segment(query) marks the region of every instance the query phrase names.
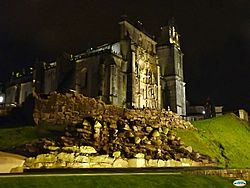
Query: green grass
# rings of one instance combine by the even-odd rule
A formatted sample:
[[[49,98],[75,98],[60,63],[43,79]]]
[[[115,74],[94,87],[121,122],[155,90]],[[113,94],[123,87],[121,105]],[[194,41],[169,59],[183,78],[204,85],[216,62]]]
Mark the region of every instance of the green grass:
[[[186,145],[192,145],[193,149],[203,154],[206,154],[217,160],[221,166],[225,167],[234,168],[250,168],[250,128],[248,123],[240,119],[233,114],[228,114],[215,118],[192,122],[193,124],[198,130],[177,130],[177,135],[179,135],[182,139]]]
[[[232,184],[233,180],[223,178],[214,176],[188,175],[140,175],[136,176],[132,175],[125,176],[118,175],[114,176],[77,176],[61,177],[57,176],[51,177],[52,176],[32,177],[4,178],[0,178],[0,188],[8,188],[12,187],[25,188],[33,187],[32,188],[45,187],[54,188],[52,187],[68,188],[81,187],[90,188],[106,188],[110,187],[119,188],[128,188],[132,187],[141,188],[157,188],[161,187],[182,188],[227,188],[234,187]]]
[[[236,116],[232,114],[228,114],[216,118],[192,122],[197,129],[198,130],[189,130],[177,129],[177,135],[179,135],[186,145],[191,145],[194,150],[204,154],[208,155],[217,161],[222,167],[237,168],[250,168],[250,128],[246,121],[241,120]],[[43,125],[43,126],[30,127],[32,126],[13,128],[0,128],[0,151],[8,151],[15,152],[15,148],[17,148],[27,143],[31,143],[31,142],[40,138],[47,138],[54,139],[62,134],[64,127],[60,126]]]
[[[34,127],[32,126],[8,128],[0,128],[0,151],[7,151],[17,147],[19,147],[25,144],[30,143],[41,138],[45,138],[54,139],[60,135],[63,131],[63,127],[55,126],[48,126],[44,125],[42,126],[38,126]]]
[[[32,127],[26,127],[22,128],[8,128],[0,129],[0,150],[4,150],[20,145],[18,144],[23,144],[29,142],[27,141],[33,140],[37,137],[36,136],[34,133],[34,128]]]

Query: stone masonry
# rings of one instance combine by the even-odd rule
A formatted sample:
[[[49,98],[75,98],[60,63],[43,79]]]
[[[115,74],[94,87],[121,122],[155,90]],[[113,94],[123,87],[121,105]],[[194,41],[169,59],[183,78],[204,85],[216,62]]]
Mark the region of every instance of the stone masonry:
[[[181,161],[185,160],[189,160],[187,166],[192,166],[190,162],[191,161],[206,165],[211,164],[211,159],[207,156],[198,153],[193,150],[191,146],[185,146],[180,137],[176,136],[174,129],[178,128],[183,129],[194,129],[193,125],[189,122],[182,120],[180,116],[170,111],[150,109],[127,109],[105,104],[102,101],[91,98],[85,97],[83,95],[72,92],[64,95],[54,92],[45,99],[37,97],[35,101],[34,118],[39,127],[45,124],[53,126],[54,124],[65,126],[65,133],[56,142],[45,139],[35,143],[27,144],[27,151],[31,153],[40,153],[50,153],[51,157],[58,159],[58,153],[65,153],[65,148],[75,148],[76,152],[71,149],[66,151],[67,155],[72,155],[72,163],[76,162],[74,158],[78,156],[81,147],[86,146],[93,147],[96,152],[93,157],[104,155],[114,157],[114,152],[119,152],[119,157],[128,162],[128,166],[135,166],[146,167],[136,164],[140,161],[147,166],[158,161],[163,161],[164,165],[173,165],[172,161],[178,161],[180,167],[182,165]],[[39,163],[37,158],[30,161]]]

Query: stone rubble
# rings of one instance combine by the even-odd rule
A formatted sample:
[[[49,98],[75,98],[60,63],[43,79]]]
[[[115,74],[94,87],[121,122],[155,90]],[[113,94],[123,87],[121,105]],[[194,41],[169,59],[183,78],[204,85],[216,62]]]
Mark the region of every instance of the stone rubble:
[[[77,151],[75,146],[70,150],[75,152],[68,153],[70,147],[66,148],[64,147],[56,151],[51,152],[46,154],[41,154],[35,157],[31,157],[26,159],[24,166],[24,168],[31,168],[29,169],[36,168],[132,168],[155,167],[169,167],[192,166],[200,166],[205,164],[203,163],[194,161],[190,159],[182,158],[179,161],[171,159],[167,160],[155,159],[148,159],[148,160],[144,158],[144,154],[138,153],[136,158],[123,158],[119,156],[119,152],[114,152],[112,155],[116,157],[111,157],[108,155],[95,155],[93,151],[93,153],[89,153],[89,150],[94,151],[95,149],[89,146],[83,146],[89,148],[82,153],[80,153],[81,149],[79,146]]]
[[[27,145],[27,151],[35,153],[51,153],[49,154],[42,154],[45,160],[47,165],[54,162],[67,167],[69,162],[71,166],[78,164],[83,167],[92,167],[92,162],[89,162],[89,155],[94,155],[95,159],[93,165],[120,167],[135,167],[158,166],[167,166],[172,165],[176,166],[184,164],[192,166],[190,162],[180,162],[183,160],[189,160],[195,163],[208,164],[212,161],[209,157],[198,153],[193,150],[191,146],[185,146],[180,137],[176,136],[174,129],[194,129],[193,125],[176,114],[170,111],[153,109],[127,109],[105,104],[101,101],[85,97],[82,95],[74,93],[68,93],[65,95],[54,92],[46,99],[36,99],[35,105],[34,118],[35,122],[40,126],[44,124],[55,125],[66,125],[65,132],[61,138],[55,142],[44,139],[36,143]],[[26,165],[31,167],[44,166],[43,162],[36,158],[32,158],[33,165]],[[117,160],[108,159],[106,163],[102,156],[98,163],[95,155],[103,156],[104,155]],[[46,155],[52,155],[52,152],[60,162],[52,157],[47,160]],[[61,154],[66,160],[61,164]],[[83,162],[82,159],[90,163]],[[27,160],[26,164],[31,164]]]

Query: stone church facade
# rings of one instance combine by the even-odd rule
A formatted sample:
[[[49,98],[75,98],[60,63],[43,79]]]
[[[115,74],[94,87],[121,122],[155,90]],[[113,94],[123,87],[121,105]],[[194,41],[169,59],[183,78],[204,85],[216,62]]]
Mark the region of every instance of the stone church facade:
[[[173,23],[161,29],[161,35],[157,41],[152,37],[126,20],[119,22],[120,28],[120,38],[118,42],[104,45],[77,55],[70,55],[66,54],[60,57],[58,57],[56,61],[48,63],[44,62],[36,62],[34,67],[22,75],[13,74],[9,86],[6,90],[6,102],[20,104],[24,101],[26,96],[34,90],[38,93],[48,94],[54,91],[63,92],[71,89],[86,96],[98,98],[109,104],[113,104],[118,106],[132,108],[153,108],[157,109],[170,107],[171,110],[181,115],[186,115],[185,83],[183,77],[183,55],[180,48],[179,35],[176,31]]]

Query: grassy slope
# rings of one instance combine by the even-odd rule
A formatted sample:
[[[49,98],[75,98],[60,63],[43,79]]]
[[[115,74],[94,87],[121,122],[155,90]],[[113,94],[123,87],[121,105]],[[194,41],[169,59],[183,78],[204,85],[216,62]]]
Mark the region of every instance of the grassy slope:
[[[110,187],[129,188],[127,187],[146,188],[166,187],[177,188],[181,187],[190,188],[195,188],[193,187],[202,188],[208,188],[213,187],[224,188],[234,187],[232,184],[232,180],[213,176],[185,175],[153,175],[155,176],[149,175],[131,176],[133,175],[123,176],[118,175],[116,176],[82,176],[58,177],[60,176],[52,177],[30,177],[8,178],[0,178],[0,188],[17,187],[21,188],[28,187],[34,187],[32,188],[41,187],[58,187],[62,188],[75,187],[89,187],[100,188]]]
[[[187,145],[192,145],[193,149],[201,153],[206,154],[218,160],[221,165],[225,167],[234,168],[250,168],[250,128],[247,122],[241,120],[233,114],[229,114],[215,118],[193,122],[193,125],[198,129],[197,131],[183,130],[177,130],[177,133]]]
[[[37,140],[41,138],[49,138],[53,139],[55,138],[63,132],[63,127],[53,126],[47,126],[45,125],[41,127],[37,126],[37,127],[28,126],[26,127],[6,128],[0,128],[0,151],[4,151],[12,149],[10,148],[18,147],[24,144],[30,143],[35,140]]]
[[[193,149],[201,153],[206,154],[219,161],[222,166],[226,166],[230,168],[250,168],[250,130],[249,126],[246,122],[241,120],[233,114],[228,114],[223,116],[212,119],[208,119],[206,120],[193,122],[194,126],[198,129],[197,131],[193,130],[177,130],[177,134],[182,138],[186,145],[191,145]],[[46,125],[39,127],[33,127],[11,128],[0,128],[0,151],[6,151],[10,150],[13,151],[11,148],[17,147],[24,144],[29,143],[40,138],[54,138],[62,133],[63,127],[53,126],[47,126]]]
[[[29,142],[30,141],[34,140],[38,137],[37,136],[35,129],[32,127],[24,127],[20,128],[8,128],[0,129],[0,150],[6,150]]]

